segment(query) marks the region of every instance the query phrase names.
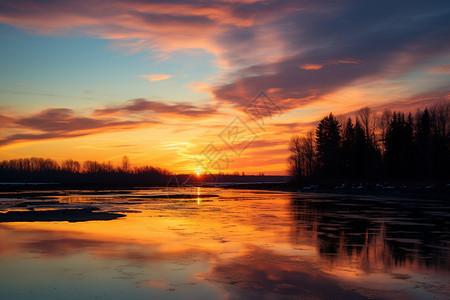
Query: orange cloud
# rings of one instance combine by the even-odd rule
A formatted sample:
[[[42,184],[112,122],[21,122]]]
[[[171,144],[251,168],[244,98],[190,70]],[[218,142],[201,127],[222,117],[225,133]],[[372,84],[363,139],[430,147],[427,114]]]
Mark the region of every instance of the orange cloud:
[[[306,64],[298,67],[302,68],[300,69],[309,70],[317,70],[322,68],[323,66],[324,65],[316,64]]]
[[[149,80],[151,82],[163,80],[171,78],[171,75],[165,74],[153,74],[149,75],[139,75],[140,78],[144,78]]]
[[[349,59],[343,59],[341,60],[333,60],[326,62],[322,64],[306,64],[299,66],[300,69],[307,70],[317,70],[321,69],[325,66],[329,65],[348,64],[354,64],[358,63],[357,61]]]
[[[15,120],[12,118],[4,115],[0,115],[0,128],[4,128],[11,127],[11,123]]]
[[[134,129],[142,127],[155,125],[161,122],[142,120],[134,121],[113,119],[97,118],[76,115],[72,110],[63,108],[50,108],[33,115],[25,117],[8,117],[11,121],[10,127],[15,129],[13,133],[3,135],[0,141],[0,147],[15,143],[27,141],[50,140],[78,137],[101,133]]]

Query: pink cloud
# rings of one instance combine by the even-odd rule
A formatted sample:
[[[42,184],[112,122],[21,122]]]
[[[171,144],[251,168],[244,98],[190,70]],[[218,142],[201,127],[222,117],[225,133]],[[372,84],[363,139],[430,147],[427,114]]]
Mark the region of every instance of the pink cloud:
[[[381,111],[385,109],[404,111],[402,112],[408,111],[413,112],[417,109],[426,107],[430,108],[439,103],[446,101],[450,101],[450,90],[446,90],[424,93],[400,99],[387,103],[383,103],[373,107],[377,111]]]
[[[333,60],[326,62],[322,64],[306,64],[299,66],[300,69],[307,70],[318,70],[328,65],[349,64],[356,64],[357,62],[357,61],[349,59],[343,59],[341,60]]]
[[[302,68],[300,69],[309,70],[315,70],[322,69],[323,67],[323,65],[317,64],[306,64],[298,67]]]
[[[450,74],[450,64],[442,64],[444,65],[435,66],[429,69],[429,73],[432,74]]]
[[[71,1],[36,1],[18,0],[13,2],[0,4],[0,22],[41,34],[63,35],[78,32],[91,36],[112,40],[114,47],[127,47],[134,52],[147,50],[165,53],[173,51],[192,49],[202,49],[215,55],[225,65],[229,65],[229,61],[236,57],[234,47],[224,47],[221,37],[231,30],[236,30],[264,24],[270,21],[281,17],[279,12],[295,9],[292,1],[283,2],[255,0],[227,1],[197,1],[189,2],[141,1],[137,0],[129,1],[122,0],[112,2],[104,0],[96,1],[94,6],[89,0]],[[261,40],[260,46],[253,42],[253,49],[264,47],[273,44],[273,38]],[[269,32],[269,28],[261,28],[261,32],[267,37],[274,34]],[[268,55],[262,52],[260,56]],[[282,44],[281,40],[276,44]]]
[[[161,102],[151,101],[141,98],[131,100],[122,105],[112,106],[100,108],[95,110],[93,116],[101,116],[126,115],[147,112],[152,112],[164,116],[175,116],[179,117],[181,116],[195,118],[209,117],[217,113],[217,108],[210,106],[199,106],[187,103],[182,103],[168,104]]]
[[[139,75],[139,77],[147,79],[151,82],[164,80],[167,79],[171,78],[171,75],[165,74],[153,74],[149,75]]]

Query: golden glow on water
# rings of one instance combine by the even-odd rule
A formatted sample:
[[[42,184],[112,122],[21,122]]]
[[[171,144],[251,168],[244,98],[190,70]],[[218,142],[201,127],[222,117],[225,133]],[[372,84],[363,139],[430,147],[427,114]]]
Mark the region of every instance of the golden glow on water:
[[[61,262],[77,256],[78,263],[70,266],[80,272],[95,260],[104,264],[110,278],[123,277],[117,274],[118,266],[127,265],[130,269],[127,281],[137,282],[137,288],[148,296],[160,291],[164,297],[177,298],[190,291],[201,290],[209,298],[234,298],[261,292],[279,297],[286,295],[306,295],[326,298],[330,296],[322,289],[327,288],[344,300],[380,293],[401,293],[418,285],[421,292],[438,297],[449,287],[441,284],[441,290],[417,282],[440,282],[450,270],[448,251],[430,253],[436,260],[424,260],[422,250],[414,247],[418,242],[411,238],[404,241],[393,234],[381,218],[372,222],[357,219],[348,205],[342,211],[328,209],[334,200],[315,198],[306,201],[298,200],[291,193],[217,189],[196,187],[177,190],[178,195],[187,194],[185,198],[179,196],[172,198],[165,196],[163,190],[138,191],[128,195],[110,195],[100,196],[78,195],[61,197],[60,201],[76,205],[93,205],[105,210],[125,211],[126,217],[110,221],[68,222],[36,222],[0,223],[0,237],[3,242],[0,247],[0,263],[8,265],[7,269],[14,268],[18,257],[34,266],[33,257],[46,260],[51,271],[48,280],[61,268]],[[0,279],[12,281],[15,277],[0,271]],[[447,248],[449,242],[444,240],[441,245]],[[397,247],[398,242],[407,242]]]

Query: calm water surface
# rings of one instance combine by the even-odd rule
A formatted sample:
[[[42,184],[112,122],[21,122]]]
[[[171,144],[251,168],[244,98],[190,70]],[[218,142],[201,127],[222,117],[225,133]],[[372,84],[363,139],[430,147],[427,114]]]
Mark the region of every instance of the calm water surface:
[[[52,197],[61,204],[34,207],[36,210],[62,206],[67,207],[95,206],[105,211],[123,212],[127,216],[112,221],[65,222],[0,222],[0,299],[294,299],[450,299],[450,207],[442,202],[319,194],[303,194],[249,190],[230,190],[211,188],[178,188],[169,191],[162,189],[134,191],[130,194],[91,195],[81,191],[71,191],[69,195]],[[20,199],[3,199],[0,203],[0,211],[16,209],[11,207]],[[40,197],[39,201],[46,201],[46,197]]]

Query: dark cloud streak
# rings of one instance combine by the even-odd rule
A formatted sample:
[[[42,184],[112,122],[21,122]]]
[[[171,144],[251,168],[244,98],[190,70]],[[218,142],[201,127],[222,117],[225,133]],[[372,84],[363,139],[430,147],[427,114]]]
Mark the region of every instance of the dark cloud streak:
[[[0,141],[0,146],[3,146],[19,142],[57,139],[78,137],[107,132],[114,131],[119,131],[133,129],[140,127],[157,125],[159,121],[154,121],[140,120],[136,121],[109,119],[99,119],[83,116],[75,115],[72,110],[64,108],[54,108],[44,110],[36,114],[25,117],[7,117],[10,121],[10,127],[24,132],[5,135]]]
[[[94,115],[98,116],[109,115],[117,115],[134,113],[151,112],[157,113],[161,115],[166,115],[192,117],[208,117],[218,112],[217,109],[211,106],[204,106],[202,107],[191,104],[185,103],[168,104],[161,102],[151,101],[141,98],[128,101],[128,103],[123,105],[102,108],[94,110]]]
[[[442,1],[421,2],[355,1],[316,5],[304,10],[295,11],[286,15],[284,19],[273,22],[272,27],[277,28],[285,43],[286,55],[278,61],[269,63],[258,63],[235,72],[230,83],[217,86],[214,93],[217,98],[242,106],[261,90],[276,90],[271,94],[282,101],[280,105],[285,109],[296,108],[318,100],[323,96],[363,80],[369,80],[399,76],[434,59],[447,55],[450,50],[450,3]],[[238,44],[243,38],[228,35],[223,42],[231,45]],[[310,64],[321,66],[314,69],[307,70],[298,67]],[[353,61],[356,63],[330,63],[334,61]]]

